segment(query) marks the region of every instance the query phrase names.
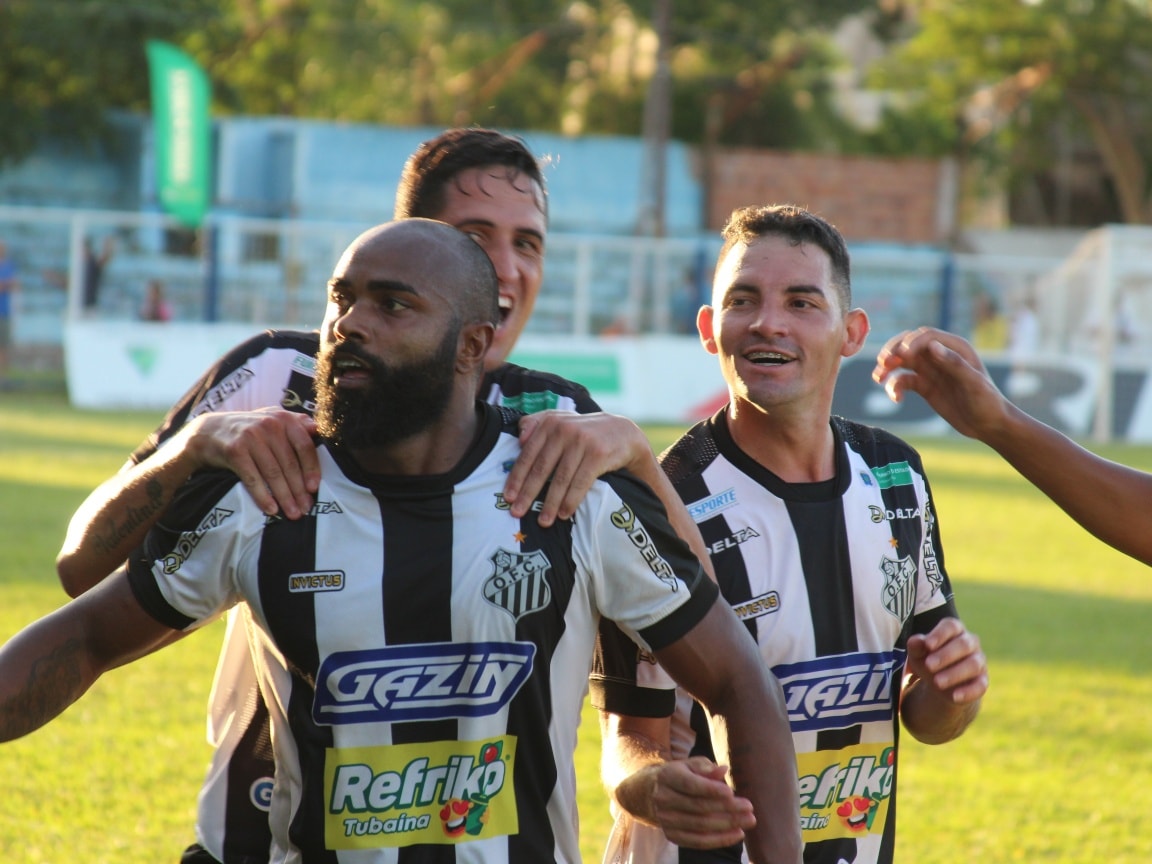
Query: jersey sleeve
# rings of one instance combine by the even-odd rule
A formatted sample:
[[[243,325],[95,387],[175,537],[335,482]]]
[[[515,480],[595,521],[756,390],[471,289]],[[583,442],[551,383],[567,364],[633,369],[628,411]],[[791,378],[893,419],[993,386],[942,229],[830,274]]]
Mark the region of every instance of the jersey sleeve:
[[[190,420],[207,411],[241,411],[280,406],[284,407],[282,398],[290,377],[282,366],[289,363],[304,367],[318,350],[318,334],[314,332],[294,331],[264,331],[234,347],[213,364],[184,394],[170,410],[160,425],[131,453],[130,462],[137,465],[149,457]],[[295,399],[304,410],[309,399],[309,392]],[[306,376],[311,370],[301,368]]]
[[[943,549],[940,538],[938,521],[928,480],[923,476],[923,499],[921,509],[923,526],[919,573],[912,627],[912,633],[927,633],[942,619],[948,617],[958,617],[951,584],[945,569]]]
[[[128,579],[136,598],[148,613],[165,625],[177,630],[188,630],[207,622],[243,598],[236,576],[246,557],[256,549],[264,520],[233,473],[222,471],[206,471],[193,476],[182,488],[163,518],[147,535],[143,544],[128,560]]]
[[[528,414],[550,409],[569,411],[582,414],[598,412],[602,410],[585,387],[554,374],[530,369],[510,363],[504,363],[488,375],[485,382],[488,387],[487,401]]]
[[[575,516],[576,547],[589,557],[584,563],[590,573],[596,601],[602,616],[615,621],[624,633],[646,650],[656,651],[678,640],[702,619],[718,596],[718,589],[705,573],[689,547],[675,534],[657,497],[644,483],[622,471],[602,476]]]

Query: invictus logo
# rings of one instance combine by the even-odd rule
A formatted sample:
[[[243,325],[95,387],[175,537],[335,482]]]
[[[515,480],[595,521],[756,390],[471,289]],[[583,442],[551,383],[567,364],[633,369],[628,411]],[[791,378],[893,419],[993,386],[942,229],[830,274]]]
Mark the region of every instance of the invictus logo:
[[[334,653],[325,658],[318,673],[313,718],[319,724],[330,725],[428,720],[456,717],[480,717],[495,714],[509,702],[531,674],[536,645],[527,642],[480,642],[476,643],[440,643],[392,646],[380,649]]]

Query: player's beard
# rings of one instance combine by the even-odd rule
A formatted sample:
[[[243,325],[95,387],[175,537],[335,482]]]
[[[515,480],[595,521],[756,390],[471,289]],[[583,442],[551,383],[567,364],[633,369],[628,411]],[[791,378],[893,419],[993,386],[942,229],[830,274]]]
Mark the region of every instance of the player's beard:
[[[446,410],[453,384],[458,334],[450,327],[441,344],[429,357],[402,365],[387,364],[351,343],[346,343],[339,348],[342,355],[354,357],[370,369],[372,380],[371,386],[357,389],[339,389],[333,383],[333,348],[325,347],[318,356],[316,371],[317,410],[315,416],[318,433],[341,446],[354,449],[387,446],[411,437],[429,428]]]

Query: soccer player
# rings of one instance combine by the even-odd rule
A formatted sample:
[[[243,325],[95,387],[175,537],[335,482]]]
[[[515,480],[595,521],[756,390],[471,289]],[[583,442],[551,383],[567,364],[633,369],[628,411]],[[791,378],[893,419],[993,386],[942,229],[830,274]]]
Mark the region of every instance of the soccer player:
[[[650,488],[623,473],[597,479],[572,518],[542,526],[533,511],[517,519],[501,496],[507,468],[519,451],[517,413],[475,399],[498,317],[497,282],[491,263],[479,246],[445,223],[411,218],[372,228],[353,241],[333,270],[316,369],[320,481],[310,513],[295,521],[266,515],[231,472],[204,471],[192,478],[125,568],[18,634],[0,652],[0,741],[33,732],[81,696],[101,674],[165,642],[167,631],[194,628],[240,602],[252,620],[256,666],[269,709],[277,770],[271,798],[272,862],[579,862],[573,754],[581,704],[599,618],[606,612],[716,714],[737,788],[765,817],[746,835],[755,860],[800,862],[795,789],[790,772],[763,770],[794,758],[780,689],[756,661],[755,649],[687,545],[676,536]]]
[[[691,429],[661,456],[661,463],[701,528],[723,596],[759,644],[760,660],[784,687],[797,758],[805,862],[836,864],[893,861],[900,725],[920,741],[941,743],[959,736],[975,718],[989,678],[978,640],[958,618],[941,550],[936,516],[920,456],[892,434],[829,414],[840,361],[861,349],[869,328],[865,312],[851,307],[849,256],[841,234],[825,220],[795,206],[738,209],[725,226],[710,306],[701,307],[697,321],[704,348],[718,357],[731,396],[726,408]],[[741,801],[726,794],[700,709],[683,691],[674,699],[659,686],[658,669],[625,647],[613,652],[608,634],[593,688],[596,706],[607,711],[604,774],[619,814],[605,861],[664,862],[740,861]],[[677,848],[674,844],[718,848],[710,853]]]
[[[517,518],[536,505],[543,525],[570,514],[595,478],[605,471],[626,467],[658,491],[678,531],[703,555],[698,532],[660,469],[641,430],[631,420],[602,413],[583,387],[552,375],[527,370],[506,360],[530,315],[540,289],[547,228],[547,195],[539,164],[521,141],[490,129],[450,129],[421,145],[403,167],[395,209],[395,218],[426,217],[445,221],[468,233],[489,255],[498,274],[501,318],[487,358],[482,394],[489,401],[531,413],[547,408],[581,412],[579,423],[549,410],[520,421],[525,454],[510,471],[504,494]],[[162,426],[132,454],[133,467],[110,479],[92,494],[73,518],[58,563],[59,578],[74,597],[122,563],[183,482],[196,469],[215,466],[233,469],[266,514],[298,518],[312,509],[320,470],[312,439],[314,360],[320,342],[317,332],[267,332],[243,343],[217,362],[170,412]],[[232,615],[210,700],[209,739],[216,749],[200,801],[196,844],[184,855],[183,864],[258,864],[268,858],[267,799],[273,767],[267,739],[267,717],[255,684],[243,624]],[[541,502],[533,506],[538,490],[551,478]]]
[[[922,328],[893,336],[879,352],[873,376],[897,403],[909,391],[918,393],[960,433],[986,443],[1086,529],[1113,548],[1152,566],[1152,532],[1148,532],[1148,503],[1152,498],[1152,475],[1100,457],[1015,406],[997,389],[972,346],[959,336],[931,328]]]

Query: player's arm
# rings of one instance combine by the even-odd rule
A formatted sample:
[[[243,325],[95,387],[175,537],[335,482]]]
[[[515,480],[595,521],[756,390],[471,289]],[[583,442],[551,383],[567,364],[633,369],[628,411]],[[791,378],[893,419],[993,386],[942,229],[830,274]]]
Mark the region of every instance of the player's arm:
[[[521,453],[507,477],[504,494],[514,516],[522,517],[545,484],[549,484],[539,515],[540,524],[547,527],[557,518],[570,518],[597,478],[611,471],[626,470],[645,482],[660,499],[677,534],[688,543],[706,570],[711,573],[711,563],[699,530],[659,464],[643,431],[628,418],[603,412],[584,414],[551,410],[525,416],[520,422]]]
[[[105,671],[136,659],[161,644],[172,631],[147,614],[136,600],[124,572],[119,571],[92,590],[26,627],[0,648],[0,740],[6,741],[25,735],[46,724],[82,696]]]
[[[1122,552],[1152,565],[1152,531],[1146,530],[1152,511],[1152,475],[1097,456],[1057,431],[1020,410],[999,392],[971,345],[959,336],[928,327],[894,336],[881,351],[872,377],[884,386],[892,400],[899,402],[907,391],[917,392],[944,418],[961,433],[985,442],[1093,535]]]
[[[909,637],[907,649],[906,678],[901,694],[900,711],[903,724],[916,739],[927,744],[945,743],[960,736],[977,716],[983,696],[990,685],[986,659],[977,636],[969,631],[957,617],[946,617],[926,634],[915,634]]]
[[[187,424],[151,457],[115,475],[91,493],[71,519],[65,540],[57,558],[57,573],[67,593],[77,597],[125,561],[167,507],[182,484],[196,470],[214,467],[227,468],[237,474],[262,511],[273,515],[279,509],[289,518],[297,518],[311,508],[311,496],[319,485],[319,464],[312,438],[314,423],[308,416],[279,409],[265,409],[249,412],[204,413]]]
[[[670,718],[630,717],[601,712],[602,750],[602,779],[609,793],[623,810],[638,821],[660,828],[669,841],[680,846],[699,849],[723,848],[743,841],[746,830],[756,825],[751,802],[735,793],[725,780],[727,769],[702,756],[672,761],[669,746]]]
[[[711,719],[713,742],[718,761],[728,765],[735,794],[752,802],[756,825],[745,830],[745,843],[751,862],[800,862],[802,848],[795,754],[782,687],[764,666],[756,646],[726,603],[717,598],[700,622],[679,639],[655,652],[658,660],[675,680],[707,708]]]

